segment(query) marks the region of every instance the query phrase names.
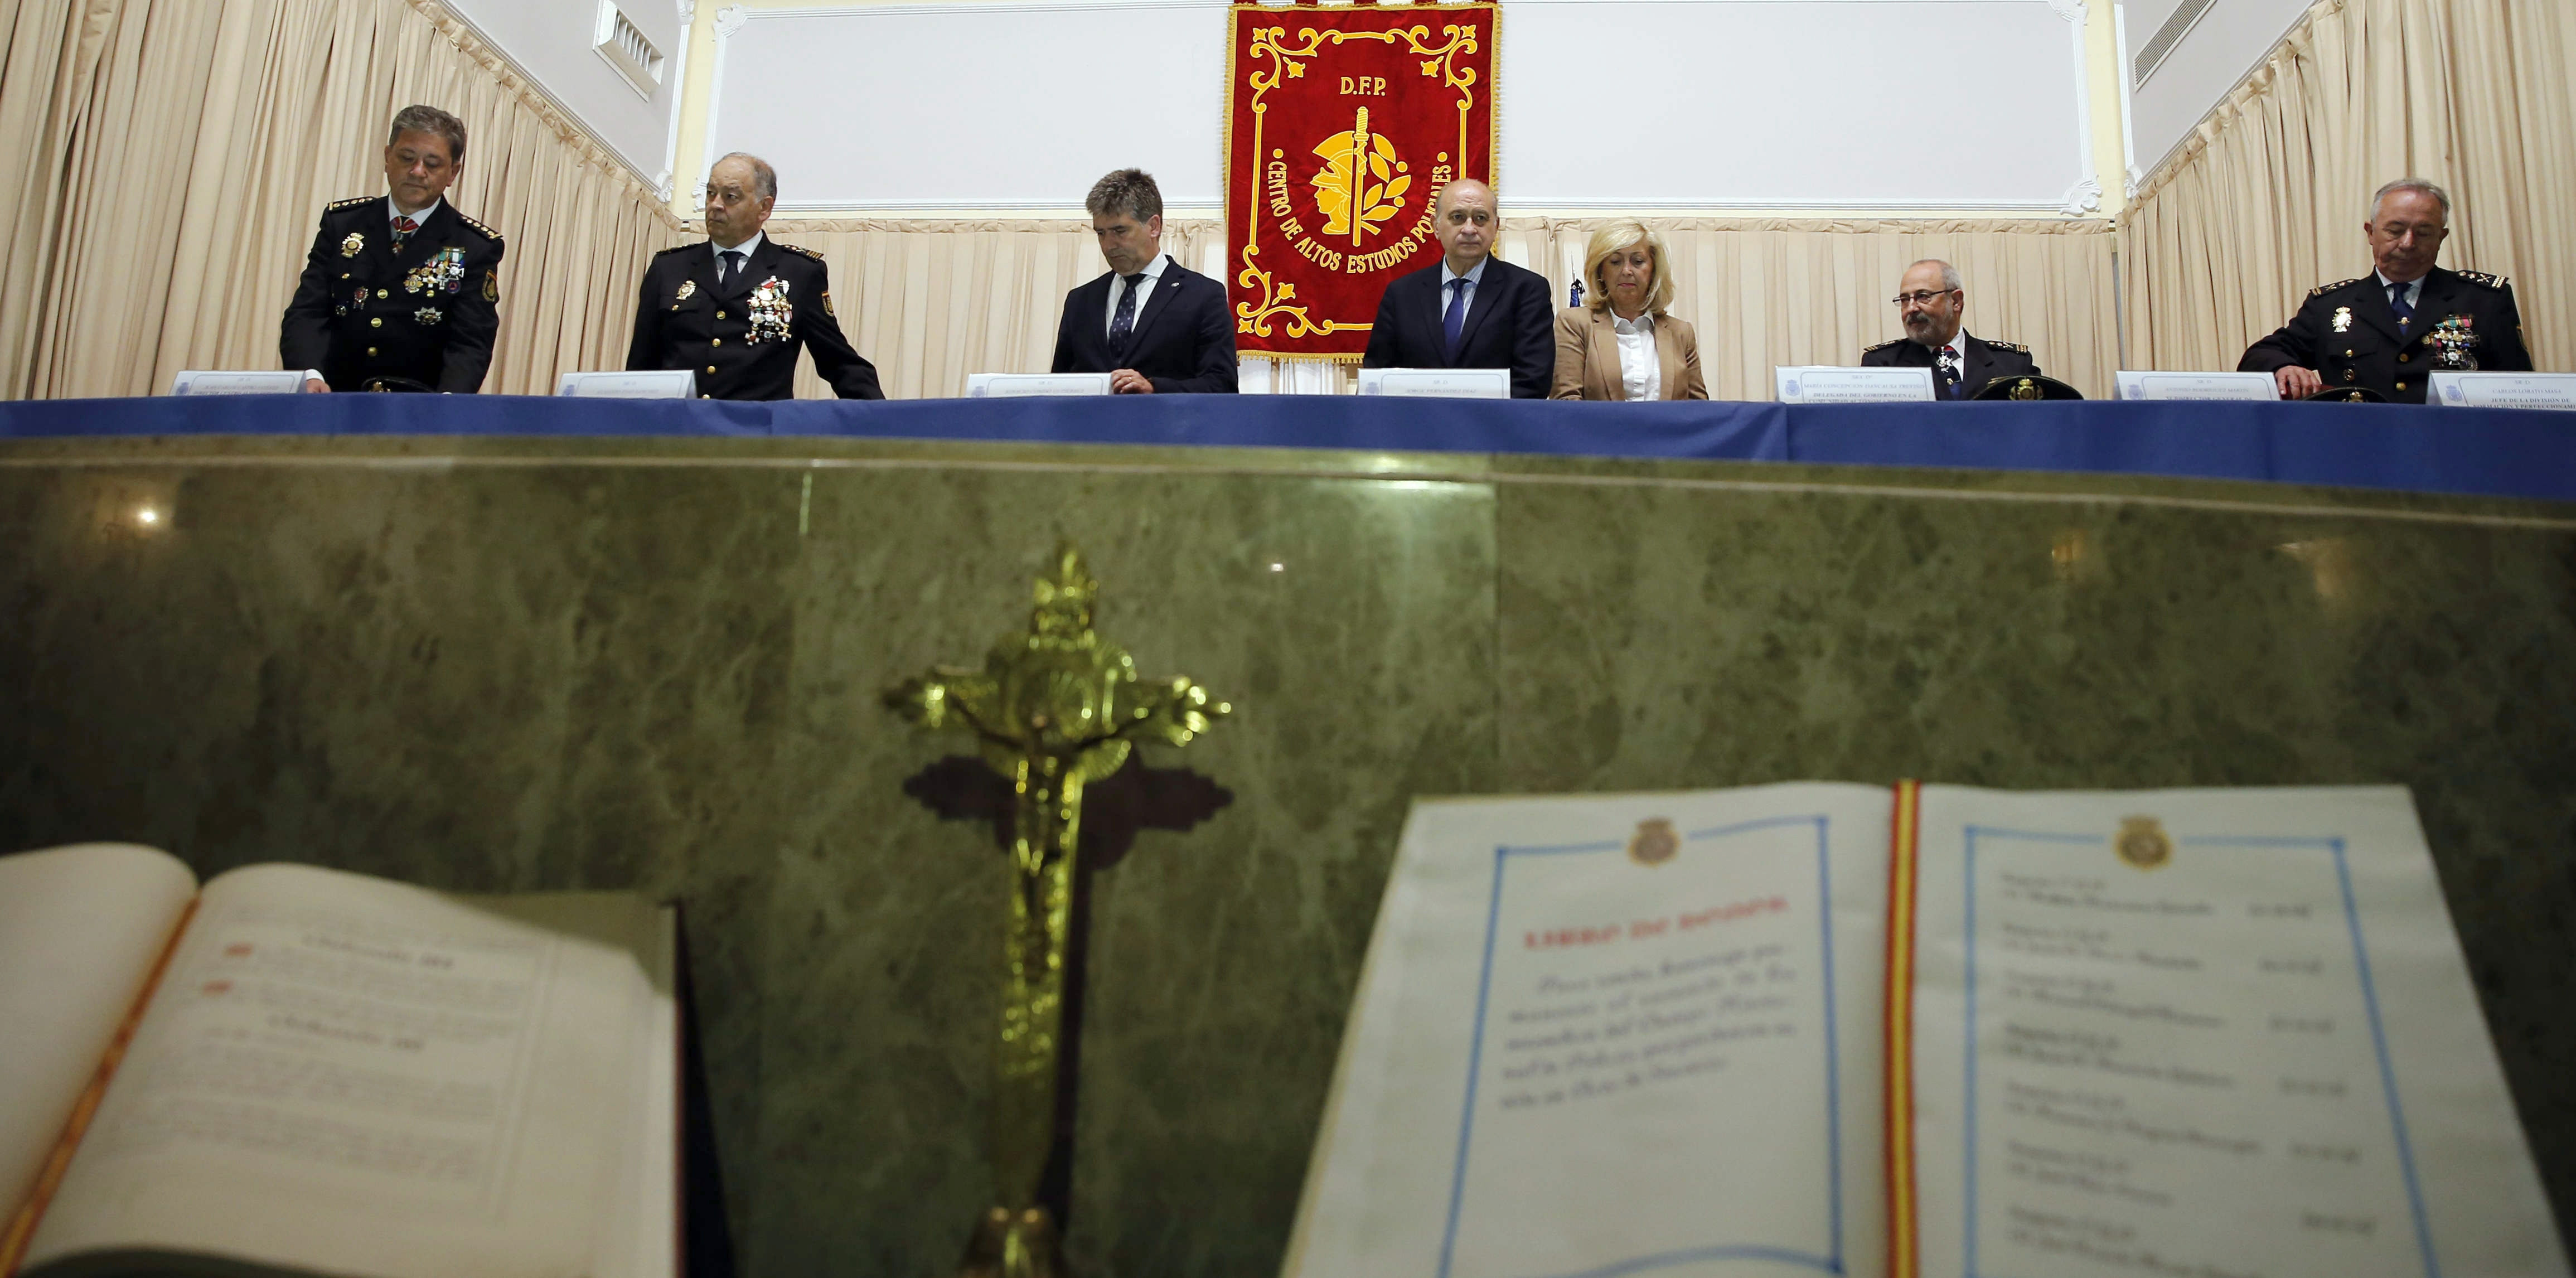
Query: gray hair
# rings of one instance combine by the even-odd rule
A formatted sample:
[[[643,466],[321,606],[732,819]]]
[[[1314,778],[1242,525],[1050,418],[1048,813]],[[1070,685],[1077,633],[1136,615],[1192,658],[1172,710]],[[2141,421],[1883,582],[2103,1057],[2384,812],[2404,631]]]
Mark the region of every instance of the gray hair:
[[[398,112],[393,119],[387,141],[387,147],[396,146],[404,133],[423,133],[443,138],[449,145],[451,163],[461,164],[466,149],[467,133],[464,123],[457,116],[435,107],[424,105],[411,105]]]
[[[1097,182],[1086,196],[1086,210],[1095,216],[1124,212],[1141,224],[1162,215],[1164,206],[1154,177],[1140,169],[1130,168],[1111,172]]]
[[[2407,190],[2417,191],[2432,197],[2439,206],[2446,224],[2451,210],[2450,199],[2444,190],[2430,181],[2418,178],[2407,177],[2388,182],[2377,190],[2370,205],[2372,219],[2376,221],[2381,203],[2392,193]]]
[[[1940,276],[1945,291],[1957,291],[1963,288],[1962,278],[1954,266],[1942,259],[1921,259],[1909,264],[1907,273],[1920,266],[1931,265],[1940,267]]]
[[[730,160],[743,160],[753,171],[756,189],[761,198],[774,199],[777,194],[777,177],[774,168],[764,160],[748,153],[736,151],[728,153],[720,157],[710,168],[710,174],[714,167]]]

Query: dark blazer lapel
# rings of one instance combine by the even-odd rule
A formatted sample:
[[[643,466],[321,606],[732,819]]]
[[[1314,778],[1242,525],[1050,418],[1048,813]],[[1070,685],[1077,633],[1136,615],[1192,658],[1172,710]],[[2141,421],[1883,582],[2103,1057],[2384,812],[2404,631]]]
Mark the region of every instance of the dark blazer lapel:
[[[2427,273],[2417,299],[2413,323],[2406,332],[2408,342],[2419,341],[2446,317],[2461,312],[2462,286],[2464,281],[2455,273],[2436,268]]]
[[[2413,334],[2399,326],[2396,315],[2389,305],[2385,288],[2375,275],[2364,278],[2364,294],[2359,304],[2354,307],[2355,314],[2391,339],[2402,344],[2410,340]],[[2425,291],[2430,292],[2429,280]],[[2418,313],[2422,309],[2419,298]]]
[[[1470,308],[1463,322],[1458,348],[1460,359],[1474,346],[1478,334],[1493,314],[1508,305],[1509,278],[1506,272],[1506,265],[1497,257],[1489,256],[1478,282],[1470,292]]]
[[[1141,310],[1135,318],[1129,337],[1128,350],[1131,355],[1142,347],[1150,327],[1169,307],[1188,274],[1177,262],[1166,256],[1164,270],[1147,296]]]
[[[697,293],[713,296],[717,295],[716,259],[711,242],[701,242],[684,255],[684,268],[681,279],[695,284]],[[672,288],[674,295],[671,302],[678,303],[684,300],[676,297],[680,281],[674,281]]]
[[[773,274],[778,255],[785,251],[778,248],[775,242],[764,237],[760,245],[748,258],[744,269],[719,285],[719,295],[729,300],[743,297],[759,282]],[[713,251],[710,250],[710,269],[712,269]]]
[[[1098,371],[1109,371],[1107,363],[1109,359],[1106,331],[1110,289],[1117,284],[1117,273],[1113,270],[1079,286],[1068,295],[1068,323],[1074,325],[1075,349],[1090,357],[1085,363],[1097,363],[1102,366]]]
[[[1962,331],[1961,340],[1964,356],[1961,383],[1958,398],[1971,399],[1998,374],[1997,362],[1991,349],[1985,343]],[[1937,360],[1936,356],[1936,380],[1937,384]]]

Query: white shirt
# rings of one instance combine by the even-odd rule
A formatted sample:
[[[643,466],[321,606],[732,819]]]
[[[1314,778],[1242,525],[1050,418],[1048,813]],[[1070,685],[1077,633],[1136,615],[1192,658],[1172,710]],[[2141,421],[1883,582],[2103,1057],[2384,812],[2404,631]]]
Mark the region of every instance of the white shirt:
[[[444,199],[434,199],[432,203],[416,213],[404,214],[394,205],[394,201],[388,196],[388,218],[389,232],[394,220],[407,216],[413,220],[416,226],[425,226],[428,220],[440,206]]]
[[[1630,401],[1660,399],[1660,369],[1654,331],[1654,319],[1651,313],[1642,314],[1634,321],[1620,318],[1613,312],[1611,316],[1618,344],[1625,398]]]
[[[1132,287],[1136,295],[1132,323],[1141,321],[1146,303],[1168,260],[1165,255],[1158,254],[1138,273],[1143,277],[1130,286],[1125,283],[1124,277],[1113,275],[1113,282],[1108,292],[1107,308],[1104,315],[1104,333],[1114,327],[1120,296],[1127,288]]]
[[[2403,296],[2407,305],[2412,308],[2419,299],[2422,286],[2427,276],[2421,276],[2403,286],[2404,290]],[[2389,288],[2397,283],[2376,270],[2374,273],[2383,296],[2387,296]]]
[[[1451,282],[1460,279],[1468,281],[1460,299],[1460,314],[1462,325],[1467,315],[1471,313],[1481,282],[1481,276],[1491,256],[1482,259],[1463,276],[1457,274],[1449,267],[1444,256],[1441,268],[1440,314],[1444,324],[1449,304]]]
[[[715,245],[710,239],[711,250],[715,253],[719,284],[730,286],[735,281],[726,274],[725,254],[735,252],[743,254],[740,270],[747,273],[753,256],[765,241],[765,232],[756,231],[748,240],[729,248]]]

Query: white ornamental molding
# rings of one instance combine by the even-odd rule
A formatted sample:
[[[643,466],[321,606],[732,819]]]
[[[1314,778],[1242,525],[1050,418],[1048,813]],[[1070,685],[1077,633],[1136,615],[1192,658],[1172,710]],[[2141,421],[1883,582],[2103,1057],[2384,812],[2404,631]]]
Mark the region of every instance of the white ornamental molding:
[[[2080,216],[2097,211],[2100,207],[2102,189],[2098,180],[2092,177],[2086,177],[2077,182],[2067,190],[2060,210],[2068,216]]]
[[[717,10],[715,22],[715,34],[721,42],[739,31],[749,19],[750,13],[747,6],[736,4]]]
[[[2086,0],[2049,0],[2051,8],[2062,18],[2080,28],[2087,22],[2089,15],[2089,7]]]

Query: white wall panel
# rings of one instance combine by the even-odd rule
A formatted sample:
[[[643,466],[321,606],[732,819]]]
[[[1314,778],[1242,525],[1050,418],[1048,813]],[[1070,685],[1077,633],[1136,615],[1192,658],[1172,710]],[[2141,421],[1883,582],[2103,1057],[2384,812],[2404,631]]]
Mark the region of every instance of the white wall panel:
[[[2091,189],[2079,0],[1509,0],[1502,13],[1502,185],[1510,206],[1659,209],[1720,207],[1949,208],[2046,213]],[[1156,173],[1169,205],[1212,210],[1221,198],[1226,8],[1213,0],[1023,0],[815,9],[729,10],[721,23],[711,151],[753,150],[780,167],[782,209],[1068,209],[1104,171],[1132,163]]]
[[[1078,208],[1091,185],[1107,171],[1134,165],[1155,174],[1167,205],[1214,208],[1221,203],[1221,150],[1227,9],[1222,0],[1134,0],[1102,3],[894,5],[830,10],[749,10],[720,46],[710,157],[737,149],[762,155],[780,170],[780,208]]]
[[[2143,81],[2132,86],[2131,113],[2135,165],[2144,173],[2152,170],[2267,54],[2308,9],[2310,0],[2214,0]],[[2133,0],[2125,6],[2126,59],[2141,53],[2176,9],[2198,8],[2197,0]],[[2122,66],[2124,83],[2134,75],[2133,65]]]
[[[1503,187],[1510,203],[1545,206],[1653,208],[1707,206],[2053,208],[2094,171],[2083,129],[2085,90],[2078,26],[2045,0],[1515,0],[1502,10]]]
[[[600,0],[448,0],[452,8],[643,176],[651,180],[666,171],[681,88],[683,27],[679,0],[618,0],[619,7],[666,58],[662,81],[648,98],[594,51]]]

